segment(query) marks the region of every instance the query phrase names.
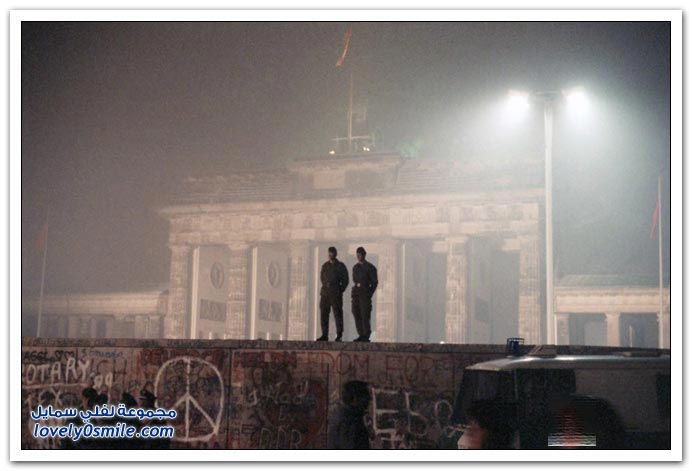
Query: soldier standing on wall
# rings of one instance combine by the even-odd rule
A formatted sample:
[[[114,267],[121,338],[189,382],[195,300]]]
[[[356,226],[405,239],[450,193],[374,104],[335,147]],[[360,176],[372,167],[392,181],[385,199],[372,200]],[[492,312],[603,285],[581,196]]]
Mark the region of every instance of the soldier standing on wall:
[[[348,284],[348,272],[345,264],[337,259],[337,249],[334,247],[329,247],[328,252],[329,260],[322,265],[321,272],[321,279],[322,287],[320,293],[320,301],[321,323],[322,336],[317,339],[317,341],[327,341],[329,328],[329,313],[333,308],[337,334],[335,342],[341,342],[343,331],[343,294]]]
[[[352,299],[351,301],[352,311],[359,337],[353,340],[356,342],[369,342],[371,333],[370,321],[372,306],[372,297],[378,285],[377,270],[375,266],[365,260],[366,252],[363,247],[358,247],[356,253],[358,261],[353,267],[352,273],[354,285],[352,289]]]

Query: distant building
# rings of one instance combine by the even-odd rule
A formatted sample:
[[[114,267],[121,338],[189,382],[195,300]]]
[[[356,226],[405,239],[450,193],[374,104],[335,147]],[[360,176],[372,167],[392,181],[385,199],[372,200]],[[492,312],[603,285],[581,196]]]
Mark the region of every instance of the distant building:
[[[125,315],[122,308],[89,295],[81,295],[104,309],[83,308],[82,313],[67,312],[64,299],[44,302],[44,322],[61,326],[43,332],[66,332],[65,336],[98,335],[106,324],[106,337],[121,337],[130,324],[150,315],[148,328],[134,326],[136,337],[195,338],[250,338],[304,340],[318,337],[319,268],[327,258],[326,248],[333,245],[349,268],[355,263],[355,248],[362,245],[379,271],[380,285],[375,295],[373,313],[373,341],[400,342],[503,343],[507,337],[523,337],[526,343],[545,343],[544,197],[542,161],[508,160],[502,162],[410,160],[389,154],[365,154],[299,161],[277,169],[253,172],[237,172],[225,177],[187,178],[169,204],[158,212],[170,222],[171,269],[168,293],[140,293],[142,310]],[[649,346],[654,331],[658,342],[658,290],[633,286],[588,285],[568,279],[556,287],[556,311],[559,343],[598,343]],[[355,337],[348,290],[344,295],[345,334]],[[69,315],[95,316],[89,329],[56,318]],[[35,300],[22,305],[28,320],[35,311]],[[665,346],[669,346],[669,309],[664,320]],[[138,293],[121,294],[123,306],[133,302]]]
[[[612,275],[571,275],[560,279],[556,288],[555,310],[557,321],[558,343],[563,344],[600,345],[653,348],[659,346],[658,313],[660,306],[660,296],[657,277]],[[670,289],[668,285],[663,290],[664,312],[663,337],[664,348],[670,348]]]
[[[133,292],[93,293],[50,295],[44,296],[42,311],[42,336],[60,338],[157,338],[162,336],[163,320],[167,312],[168,293],[165,287],[153,287],[149,289]],[[22,336],[35,336],[36,332],[39,298],[31,296],[22,298]]]

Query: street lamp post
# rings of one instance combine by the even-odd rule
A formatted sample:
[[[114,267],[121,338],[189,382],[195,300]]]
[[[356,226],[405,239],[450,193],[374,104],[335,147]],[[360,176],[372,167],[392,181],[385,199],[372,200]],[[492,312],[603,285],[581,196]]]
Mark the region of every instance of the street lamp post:
[[[566,99],[568,107],[576,111],[583,111],[588,108],[586,95],[581,87],[566,91],[537,93],[536,96],[540,98],[543,103],[544,109],[545,166],[545,182],[546,256],[546,335],[548,344],[558,344],[557,328],[554,310],[554,267],[553,256],[554,252],[553,241],[553,212],[552,167],[553,127],[553,110],[555,102],[562,97]]]
[[[552,152],[553,130],[553,105],[556,95],[547,93],[538,95],[542,99],[544,110],[544,141],[545,163],[545,229],[546,251],[546,335],[548,344],[557,344],[556,331],[554,312],[554,275],[553,252],[553,231],[552,190]]]
[[[567,99],[569,106],[583,107],[585,103],[585,94],[580,88],[567,92],[538,92],[531,95],[510,90],[510,106],[516,110],[524,110],[528,108],[530,99],[543,104],[544,120],[545,186],[545,245],[546,255],[545,259],[546,265],[546,316],[545,320],[546,330],[546,344],[557,344],[557,331],[554,313],[554,304],[553,219],[552,176],[553,119],[553,111],[556,101],[564,95]]]

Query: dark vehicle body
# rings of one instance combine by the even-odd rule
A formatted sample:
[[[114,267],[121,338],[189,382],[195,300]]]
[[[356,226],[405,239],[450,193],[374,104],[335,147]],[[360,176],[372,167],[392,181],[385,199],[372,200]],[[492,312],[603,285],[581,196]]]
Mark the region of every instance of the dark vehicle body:
[[[515,429],[518,435],[518,447],[524,449],[576,448],[670,449],[671,392],[670,387],[670,356],[632,357],[621,355],[577,356],[560,355],[546,358],[533,356],[514,357],[475,364],[465,369],[460,390],[456,401],[453,419],[458,424],[466,424],[466,412],[474,401],[492,401],[503,405],[508,414],[506,423]],[[592,439],[568,443],[564,430],[569,414],[577,418],[577,428],[581,427],[581,436]],[[596,432],[591,430],[599,430],[600,444],[596,439]]]

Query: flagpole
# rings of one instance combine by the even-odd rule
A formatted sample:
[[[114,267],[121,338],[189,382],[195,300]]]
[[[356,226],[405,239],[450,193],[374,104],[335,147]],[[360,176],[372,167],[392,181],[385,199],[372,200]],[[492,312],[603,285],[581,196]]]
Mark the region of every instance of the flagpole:
[[[353,140],[352,124],[353,118],[353,84],[354,80],[353,71],[351,69],[350,74],[349,103],[348,114],[347,116],[348,122],[348,154],[353,153],[353,148],[352,144]],[[336,63],[336,67],[338,68],[342,66],[348,52],[350,40],[353,28],[349,27],[346,32],[344,38],[344,48],[340,57]],[[339,139],[337,139],[337,144],[338,146]]]
[[[664,331],[663,327],[664,311],[663,286],[663,268],[662,245],[662,228],[663,224],[662,217],[663,212],[661,206],[661,182],[662,178],[659,174],[658,181],[658,221],[659,225],[658,229],[659,249],[659,299],[660,303],[659,330],[659,348],[664,348]]]
[[[43,244],[43,254],[42,271],[41,280],[39,301],[37,326],[36,333],[36,337],[40,337],[41,332],[42,314],[44,288],[46,265],[47,252],[48,238],[48,217],[46,214],[46,226],[45,240]]]
[[[349,154],[353,152],[352,143],[352,132],[353,110],[353,83],[354,81],[353,72],[351,69],[350,76],[350,86],[349,99],[348,122],[348,132]]]

